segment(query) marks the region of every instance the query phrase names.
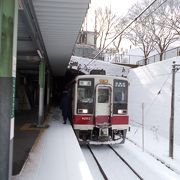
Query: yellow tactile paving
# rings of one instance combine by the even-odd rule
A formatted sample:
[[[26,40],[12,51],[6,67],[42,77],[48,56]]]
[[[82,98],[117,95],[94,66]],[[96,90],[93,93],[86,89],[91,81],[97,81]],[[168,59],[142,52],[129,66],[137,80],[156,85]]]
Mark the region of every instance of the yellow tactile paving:
[[[24,131],[33,130],[38,130],[40,129],[36,127],[32,127],[34,126],[30,123],[25,123],[25,124],[21,126],[20,130]]]

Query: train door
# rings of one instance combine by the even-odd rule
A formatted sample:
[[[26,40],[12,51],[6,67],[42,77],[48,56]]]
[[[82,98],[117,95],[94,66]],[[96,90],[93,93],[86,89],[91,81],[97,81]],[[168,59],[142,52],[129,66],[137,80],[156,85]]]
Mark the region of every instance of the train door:
[[[111,96],[112,90],[111,86],[107,85],[97,85],[96,88],[96,94],[95,117],[95,124],[98,125],[109,125],[111,122],[111,102],[112,94]]]

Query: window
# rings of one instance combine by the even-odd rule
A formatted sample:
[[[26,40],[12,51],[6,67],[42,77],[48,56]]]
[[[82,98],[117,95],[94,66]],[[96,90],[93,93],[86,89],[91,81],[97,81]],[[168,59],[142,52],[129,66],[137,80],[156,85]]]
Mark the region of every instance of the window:
[[[88,110],[88,114],[92,114],[93,112],[93,100],[94,84],[94,80],[92,79],[80,79],[78,82],[77,94],[77,113],[80,113],[80,111],[78,111],[78,109],[86,109]]]
[[[78,101],[82,102],[83,103],[92,103],[93,101],[93,89],[91,88],[83,87],[79,87],[78,90]]]
[[[127,103],[127,94],[128,82],[123,80],[114,80],[114,103]]]
[[[98,91],[98,103],[108,103],[109,101],[109,89],[105,88],[99,88]]]

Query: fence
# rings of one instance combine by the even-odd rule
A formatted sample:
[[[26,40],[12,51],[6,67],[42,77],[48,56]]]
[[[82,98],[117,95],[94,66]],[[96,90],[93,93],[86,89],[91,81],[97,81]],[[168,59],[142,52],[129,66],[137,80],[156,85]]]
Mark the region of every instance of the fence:
[[[164,60],[178,56],[180,56],[180,47],[177,47],[166,51],[163,55],[162,60]],[[151,56],[147,59],[147,64],[155,63],[156,62],[160,61],[160,55],[158,54]],[[139,65],[145,65],[145,59],[139,61],[137,61],[136,64]]]

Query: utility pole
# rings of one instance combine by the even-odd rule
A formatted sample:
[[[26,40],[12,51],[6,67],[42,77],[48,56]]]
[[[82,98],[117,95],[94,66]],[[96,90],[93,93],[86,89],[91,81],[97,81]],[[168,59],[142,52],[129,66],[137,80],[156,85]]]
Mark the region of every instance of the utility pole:
[[[142,149],[144,153],[144,103],[142,103]]]
[[[47,109],[49,109],[50,99],[50,85],[51,83],[50,82],[51,76],[49,71],[48,70],[47,77],[47,86],[46,89],[47,93],[46,97],[47,95],[46,101]]]
[[[171,97],[171,111],[170,122],[169,137],[169,158],[170,156],[173,160],[174,144],[174,108],[175,100],[174,102],[175,92],[175,73],[180,69],[180,65],[176,64],[175,65],[175,61],[173,61],[172,70],[172,90],[171,94],[172,92]]]

